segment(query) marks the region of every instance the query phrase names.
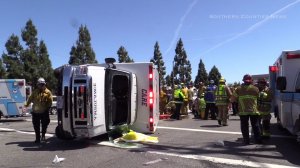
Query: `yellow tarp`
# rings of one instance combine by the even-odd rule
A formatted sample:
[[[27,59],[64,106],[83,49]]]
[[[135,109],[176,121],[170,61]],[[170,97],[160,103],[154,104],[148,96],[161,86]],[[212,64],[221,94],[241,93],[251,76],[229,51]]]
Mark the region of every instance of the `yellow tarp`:
[[[158,143],[158,137],[151,136],[140,133],[135,132],[131,130],[129,130],[131,131],[123,135],[120,139],[122,141],[128,142],[132,142],[149,143]]]

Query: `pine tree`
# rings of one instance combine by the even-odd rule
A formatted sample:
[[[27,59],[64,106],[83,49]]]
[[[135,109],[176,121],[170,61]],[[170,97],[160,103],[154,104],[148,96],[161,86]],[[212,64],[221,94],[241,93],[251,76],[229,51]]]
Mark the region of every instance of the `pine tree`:
[[[28,20],[25,27],[22,31],[21,34],[23,40],[28,48],[22,51],[21,58],[22,61],[24,66],[23,65],[24,71],[24,75],[23,75],[27,82],[29,82],[34,86],[36,86],[37,80],[38,78],[42,77],[46,80],[48,88],[53,91],[56,89],[56,84],[57,82],[54,76],[54,73],[49,56],[46,45],[43,41],[38,42],[37,34],[38,32],[33,23],[32,20]]]
[[[21,59],[21,56],[23,48],[20,43],[19,40],[18,36],[12,34],[8,40],[5,45],[7,52],[2,54],[3,64],[5,65],[6,69],[6,77],[9,78],[24,78],[23,73],[24,69],[23,68],[23,63]]]
[[[49,56],[46,45],[43,40],[41,41],[40,41],[38,53],[39,63],[39,70],[38,70],[41,77],[43,77],[47,82],[48,89],[49,88],[51,88],[52,91],[55,91],[57,87],[57,80],[54,75],[54,71],[52,67],[51,60],[50,62]]]
[[[39,65],[38,54],[38,46],[37,31],[31,19],[29,22],[28,20],[24,29],[22,29],[21,34],[23,40],[28,48],[27,48],[22,52],[21,59],[23,63],[24,67],[24,71],[23,75],[27,82],[32,82],[30,83],[36,84],[37,79],[40,77],[41,77],[38,70]]]
[[[79,36],[78,40],[76,42],[76,46],[73,45],[71,48],[70,55],[69,64],[73,65],[90,64],[96,63],[98,62],[96,59],[95,54],[91,46],[91,39],[90,34],[86,26],[81,25],[78,32]]]
[[[186,80],[187,85],[188,83],[192,84],[192,79],[191,74],[192,70],[190,61],[188,60],[186,64],[186,68],[184,72],[185,72]]]
[[[0,79],[6,78],[6,72],[3,65],[2,59],[0,59]]]
[[[172,80],[170,75],[168,75],[165,77],[166,85],[171,86],[172,86]]]
[[[156,42],[154,48],[154,55],[152,59],[149,61],[152,62],[157,66],[159,74],[160,86],[162,86],[166,84],[165,78],[164,77],[166,73],[166,67],[165,67],[161,52],[160,51],[158,42]]]
[[[200,62],[198,66],[198,72],[196,77],[195,78],[194,84],[198,87],[198,85],[201,81],[203,84],[207,84],[208,82],[208,76],[207,72],[205,68],[205,66],[201,58],[200,61]]]
[[[221,75],[218,69],[219,68],[216,68],[215,64],[210,71],[209,74],[208,78],[210,79],[208,80],[214,80],[214,83],[217,84],[218,84],[218,82],[221,77]]]
[[[190,82],[191,78],[191,66],[187,58],[187,55],[184,49],[182,39],[181,41],[181,37],[178,42],[175,50],[174,63],[173,74],[174,72],[174,83],[182,83],[187,84]]]
[[[134,60],[129,57],[128,53],[124,47],[122,46],[118,49],[117,53],[118,55],[118,59],[119,63],[127,63],[134,62]]]

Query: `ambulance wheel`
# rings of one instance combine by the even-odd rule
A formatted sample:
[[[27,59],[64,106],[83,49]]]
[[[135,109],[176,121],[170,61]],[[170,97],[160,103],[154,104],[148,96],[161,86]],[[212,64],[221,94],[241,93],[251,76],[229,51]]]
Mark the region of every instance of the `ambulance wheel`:
[[[61,126],[58,125],[55,130],[56,137],[63,140],[71,140],[75,138],[63,130]]]

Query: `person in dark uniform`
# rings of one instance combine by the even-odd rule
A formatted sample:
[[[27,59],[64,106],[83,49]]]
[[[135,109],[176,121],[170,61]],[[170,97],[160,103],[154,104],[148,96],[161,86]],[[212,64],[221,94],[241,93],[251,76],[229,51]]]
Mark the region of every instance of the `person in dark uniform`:
[[[49,110],[52,104],[53,99],[51,91],[46,88],[46,83],[44,79],[45,78],[39,78],[37,82],[37,87],[29,97],[25,105],[27,107],[32,103],[33,103],[32,112],[32,121],[36,137],[35,142],[36,143],[40,143],[41,141],[45,142],[46,141],[45,136],[49,122],[50,124]],[[40,135],[40,122],[42,125],[42,138]]]

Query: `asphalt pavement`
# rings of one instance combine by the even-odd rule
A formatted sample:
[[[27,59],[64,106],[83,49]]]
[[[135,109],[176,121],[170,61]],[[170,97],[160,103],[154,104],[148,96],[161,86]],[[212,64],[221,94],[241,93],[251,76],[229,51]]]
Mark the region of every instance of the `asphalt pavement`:
[[[57,139],[53,133],[57,124],[56,116],[51,115],[51,122],[49,126],[47,137],[47,143],[38,145],[33,143],[34,139],[34,134],[30,116],[25,117],[0,120],[0,139],[2,143],[0,145],[0,167],[81,167],[107,167],[111,168],[120,167],[222,167],[289,167],[300,167],[300,148],[294,137],[290,135],[284,130],[279,130],[273,117],[271,126],[272,136],[270,140],[265,140],[263,144],[259,144],[243,145],[238,116],[230,116],[229,121],[229,126],[219,127],[216,120],[207,120],[193,119],[193,116],[190,114],[182,120],[160,120],[157,131],[152,136],[158,137],[159,142],[154,144],[141,144],[136,148],[129,148],[125,149],[121,148],[99,145],[99,143],[109,141],[106,135],[90,139],[78,139],[70,141],[65,141]],[[66,158],[60,163],[54,164],[52,162],[56,155],[60,158]]]

